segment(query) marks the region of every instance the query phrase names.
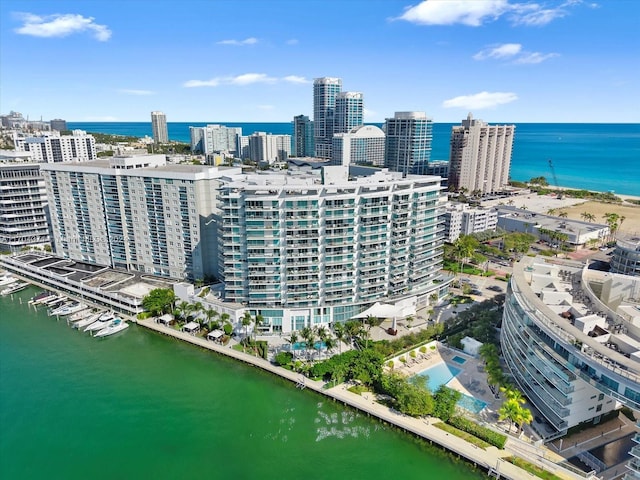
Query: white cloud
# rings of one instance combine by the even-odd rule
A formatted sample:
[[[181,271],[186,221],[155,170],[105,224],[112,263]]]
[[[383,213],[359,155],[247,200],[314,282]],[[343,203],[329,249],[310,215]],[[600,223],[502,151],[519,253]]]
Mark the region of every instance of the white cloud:
[[[286,41],[286,44],[289,45],[297,45],[299,43],[298,39],[293,38]]]
[[[513,43],[508,43],[488,48],[483,50],[475,54],[473,57],[476,60],[483,60],[489,58],[498,58],[496,59],[511,57],[521,52],[522,46],[521,44]]]
[[[476,0],[472,1],[464,0],[450,0],[446,1],[438,0],[425,0],[417,5],[409,7],[399,18],[399,19],[423,25],[451,25],[459,23],[470,26],[480,26],[484,20],[488,19],[492,20],[497,18],[509,9],[508,0]]]
[[[475,110],[495,107],[502,104],[506,104],[514,101],[518,99],[517,94],[510,92],[488,92],[484,91],[476,94],[459,96],[446,100],[442,103],[443,108],[462,108],[470,110]]]
[[[155,92],[148,90],[127,89],[119,89],[118,92],[123,94],[140,96],[153,95],[155,94]]]
[[[525,53],[521,56],[515,60],[515,63],[520,64],[538,64],[543,62],[548,59],[553,58],[560,55],[557,53],[549,53],[545,54],[538,52],[532,52],[530,53]]]
[[[182,86],[187,88],[204,87],[216,87],[226,85],[232,85],[243,86],[260,83],[267,84],[271,84],[283,82],[298,84],[304,84],[311,83],[306,78],[301,76],[291,75],[282,78],[272,77],[263,73],[248,73],[235,76],[215,77],[208,80],[188,80]]]
[[[64,37],[76,33],[88,32],[93,35],[96,40],[103,41],[108,41],[112,33],[106,25],[95,24],[93,17],[87,17],[77,14],[57,14],[42,16],[29,13],[16,13],[17,17],[23,22],[23,25],[14,31],[19,34],[46,38],[53,37]]]
[[[398,19],[422,25],[448,25],[461,24],[469,26],[480,26],[485,23],[495,20],[506,14],[509,20],[515,25],[538,26],[543,26],[556,19],[566,17],[569,13],[569,8],[582,4],[584,0],[566,0],[558,5],[550,7],[536,3],[509,3],[509,0],[423,0],[419,4],[407,8]],[[590,4],[589,8],[594,8],[594,4]]]
[[[509,43],[496,46],[493,46],[480,51],[472,57],[476,60],[496,59],[499,60],[510,60],[516,64],[537,64],[559,55],[556,53],[550,53],[544,54],[540,52],[532,52],[522,51],[522,44]]]
[[[234,39],[224,40],[217,42],[217,44],[222,45],[244,46],[249,45],[253,45],[258,43],[257,39],[253,37],[250,37],[243,40],[236,40]]]
[[[282,78],[285,82],[301,84],[306,84],[311,83],[311,81],[306,79],[305,77],[293,75],[289,75]]]

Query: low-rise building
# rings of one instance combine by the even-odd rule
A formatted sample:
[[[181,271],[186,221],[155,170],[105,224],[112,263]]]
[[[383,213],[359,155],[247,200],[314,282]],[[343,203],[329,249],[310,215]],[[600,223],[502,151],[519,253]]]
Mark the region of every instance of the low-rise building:
[[[455,242],[461,235],[467,235],[481,232],[489,230],[495,231],[497,224],[498,215],[496,210],[492,209],[478,207],[473,208],[466,204],[460,204],[450,203],[447,206],[444,218],[445,220],[445,241],[451,243]]]
[[[30,153],[33,161],[39,163],[52,163],[95,160],[97,157],[95,140],[94,137],[81,130],[74,130],[71,135],[61,135],[58,131],[50,132],[44,132],[37,135],[27,134],[20,132],[14,132],[13,139],[16,151]]]

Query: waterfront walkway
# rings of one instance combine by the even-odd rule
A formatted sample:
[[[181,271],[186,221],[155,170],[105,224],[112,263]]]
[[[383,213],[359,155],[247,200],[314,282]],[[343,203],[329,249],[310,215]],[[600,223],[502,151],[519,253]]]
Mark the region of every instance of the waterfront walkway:
[[[484,449],[475,446],[432,425],[440,420],[431,418],[415,418],[404,415],[375,401],[374,395],[370,393],[360,395],[349,392],[344,384],[331,387],[323,382],[311,380],[298,373],[277,366],[262,358],[235,350],[155,322],[155,319],[137,320],[139,325],[227,356],[270,372],[289,380],[301,388],[308,388],[322,395],[326,396],[415,435],[454,453],[473,464],[486,470],[495,477],[517,480],[534,478],[531,474],[502,459],[514,455],[508,445],[514,440],[509,438],[506,450],[500,450],[495,447]],[[564,479],[585,479],[546,460],[541,455],[526,458],[533,463],[543,464],[545,469]]]

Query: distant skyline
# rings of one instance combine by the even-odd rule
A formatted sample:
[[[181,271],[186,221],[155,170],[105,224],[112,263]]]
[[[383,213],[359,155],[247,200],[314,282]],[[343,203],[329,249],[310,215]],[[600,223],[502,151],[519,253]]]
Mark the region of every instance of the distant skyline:
[[[150,111],[164,111],[168,122],[288,122],[301,113],[313,117],[313,78],[341,77],[344,90],[364,93],[364,122],[382,122],[398,111],[423,111],[437,123],[458,123],[471,111],[475,117],[491,123],[523,122],[640,123],[640,37],[637,33],[640,1],[538,0],[348,0],[334,3],[326,0],[223,0],[145,1],[141,0],[47,1],[6,0],[0,4],[0,114],[15,110],[34,120],[60,118],[70,121],[150,121]]]

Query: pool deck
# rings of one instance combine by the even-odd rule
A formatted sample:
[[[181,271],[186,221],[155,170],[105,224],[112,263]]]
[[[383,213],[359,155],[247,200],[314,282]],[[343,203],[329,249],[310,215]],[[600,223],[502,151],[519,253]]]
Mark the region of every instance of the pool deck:
[[[406,365],[395,369],[408,376],[413,376],[429,368],[444,362],[461,371],[447,383],[447,387],[451,388],[471,397],[473,397],[486,403],[487,407],[482,410],[479,415],[480,419],[495,424],[497,417],[497,412],[504,401],[500,397],[496,398],[487,384],[485,370],[480,360],[456,350],[441,346],[434,350],[430,350],[425,354],[409,360]],[[462,364],[451,360],[457,356],[467,360]]]

